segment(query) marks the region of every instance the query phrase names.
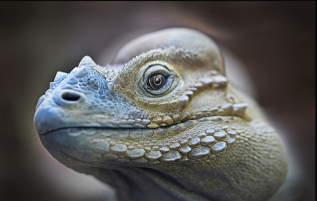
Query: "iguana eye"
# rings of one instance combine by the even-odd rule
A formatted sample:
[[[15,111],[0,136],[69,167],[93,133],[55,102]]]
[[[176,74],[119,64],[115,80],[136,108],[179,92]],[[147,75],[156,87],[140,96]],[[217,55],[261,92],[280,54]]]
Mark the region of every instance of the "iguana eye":
[[[151,76],[148,80],[148,85],[154,90],[160,89],[161,88],[165,85],[166,81],[166,77],[164,75],[160,74],[155,74]]]
[[[143,74],[142,84],[143,86],[142,88],[146,90],[149,94],[154,95],[160,95],[160,96],[164,95],[170,91],[171,87],[172,87],[175,80],[176,74],[171,70],[166,67],[166,66],[158,64],[152,64],[147,67]]]

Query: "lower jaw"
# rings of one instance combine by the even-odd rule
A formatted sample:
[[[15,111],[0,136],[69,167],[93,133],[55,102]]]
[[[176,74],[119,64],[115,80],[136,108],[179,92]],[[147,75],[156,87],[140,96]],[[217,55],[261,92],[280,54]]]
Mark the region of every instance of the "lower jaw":
[[[238,117],[226,117],[214,116],[212,117],[206,117],[177,124],[167,127],[163,127],[155,129],[126,129],[104,128],[89,128],[85,127],[79,128],[70,128],[60,129],[40,136],[43,144],[53,156],[60,152],[77,160],[82,162],[101,165],[114,164],[136,165],[155,164],[165,162],[179,162],[183,163],[198,160],[211,160],[218,154],[225,151],[230,146],[235,143],[235,138],[239,131],[237,130],[241,124],[242,119]]]

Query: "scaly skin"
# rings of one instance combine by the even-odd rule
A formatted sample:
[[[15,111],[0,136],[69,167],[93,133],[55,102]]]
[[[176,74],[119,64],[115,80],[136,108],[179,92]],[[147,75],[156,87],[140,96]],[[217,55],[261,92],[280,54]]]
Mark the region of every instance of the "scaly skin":
[[[275,193],[285,178],[287,171],[287,164],[282,144],[276,132],[263,121],[255,103],[249,98],[233,89],[225,77],[223,62],[219,49],[211,39],[197,31],[177,28],[164,30],[145,35],[129,43],[118,52],[113,64],[103,67],[96,64],[88,57],[84,57],[78,67],[68,74],[59,72],[49,90],[39,100],[34,119],[35,125],[45,148],[59,161],[74,170],[92,175],[116,188],[118,200],[201,200],[221,201],[228,200],[266,200]],[[160,90],[149,88],[148,79],[157,72],[167,77],[167,82]]]

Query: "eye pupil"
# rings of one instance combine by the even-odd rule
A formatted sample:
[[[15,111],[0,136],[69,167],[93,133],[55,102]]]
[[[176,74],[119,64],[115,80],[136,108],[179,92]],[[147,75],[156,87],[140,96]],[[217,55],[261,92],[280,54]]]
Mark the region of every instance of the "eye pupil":
[[[156,90],[161,88],[165,85],[166,79],[163,75],[159,74],[154,74],[156,75],[153,75],[149,78],[148,83],[152,89]]]
[[[160,85],[162,81],[161,77],[157,76],[155,76],[154,81],[155,86],[156,85]]]

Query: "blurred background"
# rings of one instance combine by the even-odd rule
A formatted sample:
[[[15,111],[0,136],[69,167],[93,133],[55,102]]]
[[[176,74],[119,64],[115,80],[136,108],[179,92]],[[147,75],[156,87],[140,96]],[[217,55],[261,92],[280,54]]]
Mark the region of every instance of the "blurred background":
[[[47,90],[57,71],[69,72],[77,66],[83,56],[90,55],[100,66],[109,63],[117,51],[130,40],[149,32],[171,27],[185,27],[197,29],[211,36],[224,50],[229,77],[242,89],[250,93],[260,104],[267,116],[268,121],[278,130],[290,156],[298,168],[299,181],[297,186],[301,186],[301,190],[295,190],[290,193],[289,200],[314,200],[315,194],[315,2],[0,2],[0,200],[5,201],[25,200],[72,201],[115,201],[115,190],[89,176],[77,173],[60,164],[43,148],[33,125],[33,115],[38,98]]]

